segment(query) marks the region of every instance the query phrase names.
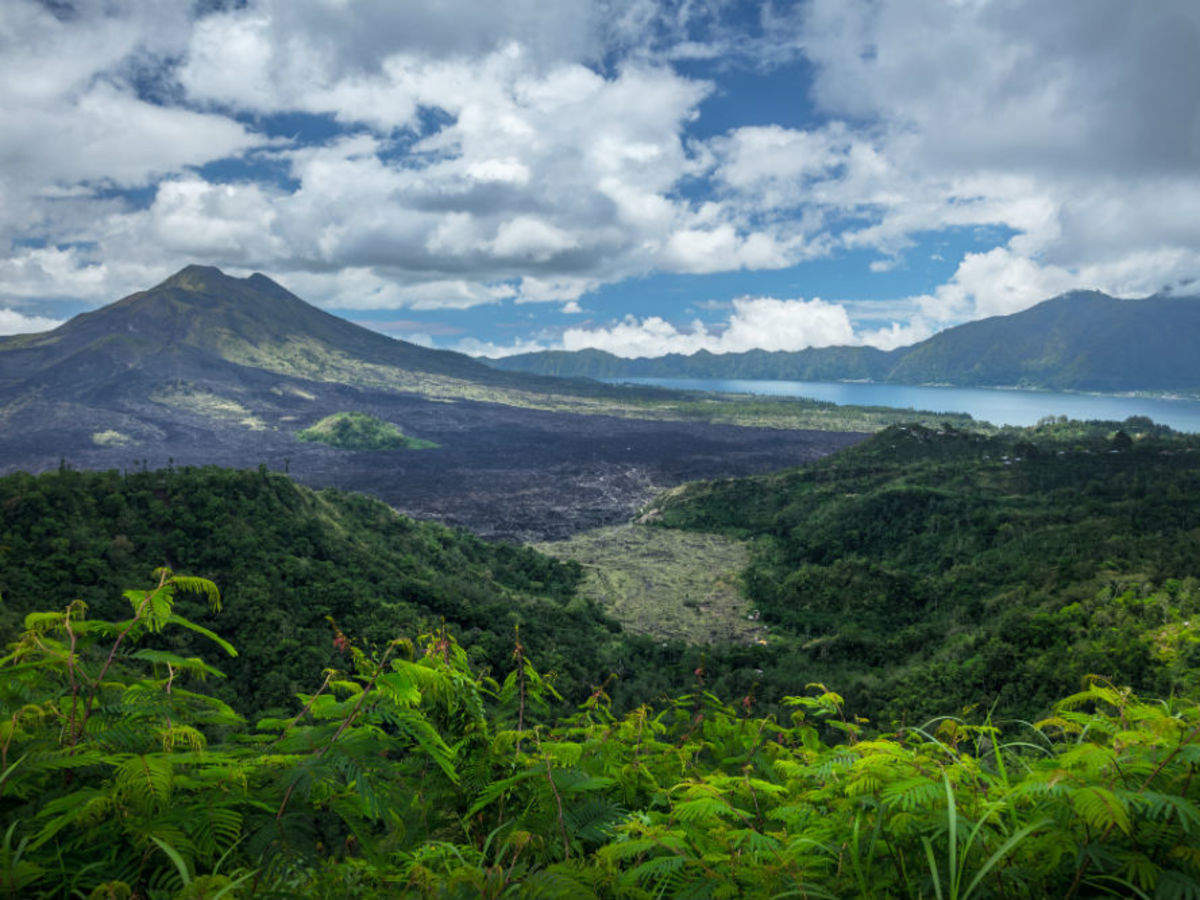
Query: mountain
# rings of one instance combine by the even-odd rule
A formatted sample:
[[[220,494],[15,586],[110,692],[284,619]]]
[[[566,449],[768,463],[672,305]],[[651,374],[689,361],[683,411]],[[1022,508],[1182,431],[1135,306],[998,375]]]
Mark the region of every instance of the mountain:
[[[49,332],[0,339],[0,472],[59,468],[123,469],[190,464],[282,468],[307,484],[369,492],[402,511],[472,528],[485,536],[522,539],[560,538],[582,527],[623,520],[650,497],[652,489],[695,478],[747,474],[810,459],[860,438],[852,435],[736,428],[657,415],[657,407],[683,395],[497,370],[462,354],[420,347],[384,336],[315,308],[262,274],[236,279],[212,267],[188,266],[160,284],[73,319]],[[412,439],[389,449],[346,449],[300,439],[303,431],[328,417],[361,415]],[[438,447],[414,453],[411,446]]]
[[[691,355],[671,354],[660,357],[626,359],[601,350],[549,351],[522,354],[487,361],[489,365],[504,371],[520,371],[550,376],[595,378],[646,377],[811,380],[880,380],[888,374],[892,357],[889,353],[870,347],[810,348],[796,352],[753,350],[741,353],[714,354],[703,349]]]
[[[951,328],[903,351],[886,377],[893,382],[941,382],[968,385],[1015,385],[1054,389],[1110,391],[1147,390],[1200,390],[1200,297],[1183,298],[1155,296],[1137,300],[1119,299],[1097,292],[1070,292],[1015,314],[989,318]]]
[[[950,328],[918,344],[886,352],[864,347],[811,348],[793,353],[760,351],[716,355],[704,351],[688,356],[673,354],[657,358],[625,359],[597,350],[541,352],[488,361],[496,369],[552,375],[603,378],[634,377],[728,378],[806,380],[863,380],[915,384],[935,383],[968,386],[1006,386],[1066,390],[1111,391],[1200,391],[1200,297],[1185,298],[1154,296],[1137,300],[1119,299],[1094,291],[1077,291],[1055,297],[1019,313],[993,317]]]
[[[546,387],[538,382],[498,372],[462,354],[425,348],[384,336],[313,307],[261,273],[242,279],[229,276],[215,268],[191,265],[147,291],[138,292],[105,307],[77,316],[51,332],[0,338],[0,389],[54,390],[57,397],[99,398],[112,390],[130,390],[131,378],[223,380],[246,368],[304,379],[402,388],[416,386],[422,376],[436,384],[451,379],[501,387]]]

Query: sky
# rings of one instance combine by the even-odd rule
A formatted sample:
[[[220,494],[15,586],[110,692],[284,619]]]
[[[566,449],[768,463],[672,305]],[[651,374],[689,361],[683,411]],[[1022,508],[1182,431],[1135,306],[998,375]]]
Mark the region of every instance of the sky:
[[[627,357],[864,343],[889,350],[965,321],[1018,311],[1059,293],[1084,287],[1126,297],[1200,293],[1200,7],[1194,0],[803,0],[755,3],[714,0],[405,0],[0,0],[0,334],[36,331],[154,284],[191,262],[218,266],[236,276],[262,271],[311,303],[397,338],[477,354],[597,347]]]

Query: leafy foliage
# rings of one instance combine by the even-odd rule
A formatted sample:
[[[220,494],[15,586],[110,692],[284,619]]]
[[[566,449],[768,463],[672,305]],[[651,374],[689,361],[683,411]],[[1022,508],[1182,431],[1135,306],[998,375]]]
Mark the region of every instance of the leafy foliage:
[[[210,583],[159,571],[154,590],[129,592],[126,619],[92,620],[79,602],[58,613],[32,613],[0,670],[0,890],[11,896],[171,897],[396,896],[713,896],[1193,896],[1200,888],[1200,783],[1200,707],[1188,700],[1150,701],[1098,679],[1056,704],[1053,715],[1035,725],[945,718],[883,734],[846,712],[843,698],[818,684],[787,700],[785,716],[754,717],[746,704],[729,706],[701,687],[671,701],[617,715],[602,688],[569,715],[556,716],[556,690],[515,641],[511,669],[501,682],[473,669],[469,654],[443,629],[414,640],[397,636],[371,654],[347,643],[346,667],[326,670],[288,715],[249,723],[200,689],[212,670],[199,659],[143,653],[147,642],[178,631],[177,597],[200,592],[212,608],[219,602]]]
[[[526,642],[571,696],[585,697],[596,672],[610,668],[612,659],[637,658],[594,604],[573,597],[580,570],[524,548],[484,542],[466,533],[412,520],[367,497],[336,491],[311,491],[280,475],[205,467],[130,473],[61,471],[35,476],[17,474],[0,478],[0,636],[14,636],[24,614],[39,608],[46,594],[85,601],[96,615],[111,619],[122,614],[121,588],[142,582],[145,559],[204,576],[222,588],[226,609],[220,626],[242,653],[227,664],[228,679],[216,688],[218,695],[250,714],[289,702],[314,673],[342,661],[333,624],[376,649],[397,633],[430,631],[445,620],[471,645],[473,664],[501,672],[508,662],[513,627],[520,626]],[[217,623],[205,603],[183,596],[180,611],[210,630]],[[191,631],[181,645],[190,656],[198,653],[208,639]]]
[[[309,427],[297,432],[297,438],[302,441],[324,443],[338,449],[363,451],[409,449],[424,449],[436,447],[435,443],[405,435],[394,425],[364,413],[351,411],[337,413],[324,417]]]

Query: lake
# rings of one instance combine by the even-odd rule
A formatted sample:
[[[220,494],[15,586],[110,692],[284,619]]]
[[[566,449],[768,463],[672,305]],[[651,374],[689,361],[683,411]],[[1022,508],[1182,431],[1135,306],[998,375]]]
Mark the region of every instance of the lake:
[[[846,405],[877,406],[938,412],[966,412],[976,419],[999,425],[1029,426],[1046,416],[1064,415],[1079,420],[1123,420],[1131,416],[1144,416],[1183,432],[1200,433],[1200,400],[1139,397],[999,389],[896,385],[892,384],[681,378],[634,378],[604,379],[612,383],[630,383],[688,390],[804,397]]]

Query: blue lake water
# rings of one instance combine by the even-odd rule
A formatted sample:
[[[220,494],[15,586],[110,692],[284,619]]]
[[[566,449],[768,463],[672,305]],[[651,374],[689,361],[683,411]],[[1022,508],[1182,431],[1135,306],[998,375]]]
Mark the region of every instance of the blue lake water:
[[[879,406],[940,412],[966,412],[976,419],[999,425],[1028,426],[1046,416],[1061,415],[1080,420],[1123,420],[1131,416],[1145,416],[1180,431],[1200,433],[1200,400],[1140,397],[978,388],[964,388],[861,383],[670,378],[623,378],[606,380],[615,383],[632,383],[688,390],[804,397],[846,405]]]

